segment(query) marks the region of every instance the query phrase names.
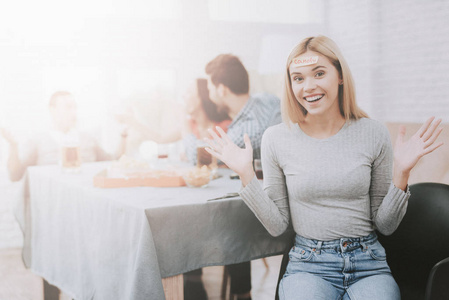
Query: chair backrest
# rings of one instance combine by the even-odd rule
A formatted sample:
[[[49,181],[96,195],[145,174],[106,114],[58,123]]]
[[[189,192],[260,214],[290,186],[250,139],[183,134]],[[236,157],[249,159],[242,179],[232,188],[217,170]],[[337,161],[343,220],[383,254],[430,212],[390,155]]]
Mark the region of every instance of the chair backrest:
[[[386,250],[387,254],[387,259],[393,275],[401,290],[402,299],[424,299],[425,290],[428,277],[431,270],[434,265],[445,258],[449,257],[449,185],[437,183],[419,183],[410,186],[411,196],[408,203],[407,213],[398,228],[392,235],[388,236],[379,235],[379,240]]]
[[[402,299],[410,300],[415,299],[424,299],[427,280],[433,266],[449,256],[449,240],[447,236],[449,232],[449,185],[437,183],[419,183],[410,186],[411,196],[408,203],[407,213],[396,231],[391,236],[384,236],[378,232],[379,240],[386,250],[388,263],[401,290]],[[290,249],[286,249],[281,265],[275,300],[279,300],[278,293],[279,283],[286,269],[288,262],[288,253]]]

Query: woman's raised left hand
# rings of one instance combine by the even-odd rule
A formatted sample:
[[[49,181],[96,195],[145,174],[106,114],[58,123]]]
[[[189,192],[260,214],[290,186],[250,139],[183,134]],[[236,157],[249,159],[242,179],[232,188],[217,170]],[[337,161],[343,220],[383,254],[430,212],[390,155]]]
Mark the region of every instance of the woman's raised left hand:
[[[251,181],[255,174],[252,163],[253,161],[253,150],[250,139],[246,133],[244,136],[245,148],[241,148],[236,145],[221,128],[217,126],[216,128],[219,134],[219,135],[212,130],[208,130],[212,137],[212,139],[205,139],[210,146],[205,150],[226,164],[231,169],[239,175],[243,185],[244,186]]]
[[[443,145],[443,142],[435,143],[437,138],[443,129],[438,127],[441,122],[441,119],[434,120],[436,118],[430,117],[411,138],[406,141],[404,139],[406,131],[405,126],[401,125],[399,128],[399,132],[395,143],[394,152],[394,163],[395,171],[404,174],[409,174],[409,173],[422,157],[432,152],[439,147]]]

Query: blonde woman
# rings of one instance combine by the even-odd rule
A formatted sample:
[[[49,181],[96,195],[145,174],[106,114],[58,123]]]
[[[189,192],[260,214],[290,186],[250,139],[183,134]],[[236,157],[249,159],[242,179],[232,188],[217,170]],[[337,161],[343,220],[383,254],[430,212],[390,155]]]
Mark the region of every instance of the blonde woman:
[[[410,172],[422,156],[426,155],[442,145],[435,142],[442,129],[437,127],[441,121],[430,118],[408,141],[404,141],[405,129],[401,129],[396,141],[394,154],[387,129],[379,122],[370,119],[356,104],[354,85],[351,73],[339,49],[331,39],[323,36],[305,38],[292,51],[287,60],[282,110],[284,123],[266,129],[262,141],[262,163],[264,174],[263,189],[255,176],[252,166],[252,148],[249,138],[245,135],[245,149],[238,148],[219,128],[220,137],[212,131],[213,140],[208,140],[210,147],[209,152],[224,162],[241,177],[243,187],[240,194],[245,202],[272,235],[277,236],[284,232],[291,221],[296,235],[294,245],[289,254],[290,260],[279,288],[279,299],[400,299],[399,289],[390,272],[384,249],[377,240],[375,229],[387,235],[395,231],[406,211],[409,194],[407,183]]]

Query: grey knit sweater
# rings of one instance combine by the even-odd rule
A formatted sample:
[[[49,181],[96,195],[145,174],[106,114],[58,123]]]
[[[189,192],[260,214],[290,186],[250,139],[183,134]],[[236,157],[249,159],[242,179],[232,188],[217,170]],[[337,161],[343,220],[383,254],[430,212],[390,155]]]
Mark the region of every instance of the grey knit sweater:
[[[365,118],[347,121],[337,134],[325,139],[315,139],[305,134],[296,123],[289,127],[284,123],[268,128],[264,134],[262,141],[262,165],[264,173],[263,188],[255,176],[240,192],[241,197],[269,232],[276,237],[285,231],[291,219],[294,229],[297,234],[307,238],[326,241],[346,237],[359,237],[368,235],[376,228],[384,234],[391,234],[397,227],[405,214],[410,194],[394,186],[392,182],[392,167],[393,159],[392,148],[388,130],[379,122]]]

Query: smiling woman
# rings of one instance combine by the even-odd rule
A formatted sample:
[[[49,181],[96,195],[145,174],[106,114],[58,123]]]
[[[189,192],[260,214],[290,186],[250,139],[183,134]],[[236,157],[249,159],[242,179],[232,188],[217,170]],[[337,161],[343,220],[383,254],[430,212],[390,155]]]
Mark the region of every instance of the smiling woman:
[[[449,117],[447,78],[449,43],[447,20],[448,6],[445,1],[400,0],[367,5],[359,1],[350,1],[344,6],[339,1],[285,0],[274,1],[240,0],[173,0],[161,1],[151,0],[73,1],[43,0],[39,1],[12,1],[0,11],[0,127],[5,126],[18,136],[26,136],[30,130],[42,129],[51,122],[46,104],[51,93],[60,89],[72,91],[77,97],[80,127],[102,127],[101,140],[106,148],[111,150],[115,141],[107,135],[117,124],[108,121],[106,116],[124,101],[129,101],[131,95],[144,91],[144,96],[153,95],[149,88],[168,71],[174,75],[169,78],[171,99],[178,100],[193,79],[204,75],[204,64],[219,53],[232,53],[240,57],[249,70],[251,91],[266,91],[280,95],[282,81],[285,59],[298,38],[324,33],[332,37],[342,48],[350,65],[358,86],[358,105],[372,117],[384,122],[421,122],[433,113]],[[324,104],[328,102],[331,89],[321,84],[329,75],[329,67],[309,73],[301,72],[310,92],[301,91],[298,84],[295,91],[286,88],[291,106],[284,118],[293,122],[298,134],[314,135],[302,121],[308,116],[319,116]],[[343,85],[338,87],[339,99],[355,97],[351,75],[344,59],[336,49],[332,53],[314,49],[312,53],[321,53],[343,76]],[[5,171],[9,148],[6,139],[0,138],[0,165]],[[330,134],[337,132],[335,139],[347,131],[353,119],[343,124],[342,119],[338,119]],[[362,112],[356,107],[344,107],[352,101],[343,101],[339,107],[343,120],[348,120],[347,112]],[[162,116],[154,111],[138,110],[146,118],[156,120]],[[293,55],[292,60],[305,54],[308,50]],[[417,63],[419,57],[425,57],[425,63]],[[431,105],[422,99],[432,99]],[[304,153],[309,159],[312,153]],[[344,177],[340,172],[335,177]]]
[[[337,70],[332,65],[326,57],[312,51],[308,51],[294,60],[306,61],[311,59],[313,54],[317,61],[306,65],[300,64],[292,63],[290,67],[291,80],[292,82],[291,86],[297,100],[307,113],[308,117],[318,117],[324,114],[331,114],[340,115],[338,95],[339,84],[334,83],[341,81]]]
[[[410,172],[420,159],[442,145],[435,142],[442,129],[437,129],[441,121],[430,117],[408,141],[404,140],[405,129],[399,132],[393,153],[388,131],[382,124],[369,118],[356,104],[352,75],[336,44],[324,35],[305,39],[293,49],[288,58],[285,73],[284,96],[282,101],[284,123],[270,127],[265,131],[262,141],[262,163],[264,175],[263,188],[258,181],[252,166],[252,148],[250,139],[245,134],[245,149],[241,149],[234,144],[227,134],[220,130],[220,136],[212,132],[213,141],[209,141],[209,152],[225,163],[241,177],[243,188],[239,195],[273,236],[280,236],[288,227],[291,220],[296,236],[286,271],[279,285],[279,299],[400,299],[399,289],[388,266],[384,249],[377,239],[375,229],[386,235],[394,232],[405,214],[410,193],[407,184]]]
[[[328,101],[335,101],[337,110],[333,111],[342,115],[345,119],[367,117],[367,114],[357,106],[356,101],[354,82],[351,72],[343,56],[338,48],[333,41],[327,41],[329,44],[321,43],[318,36],[311,44],[312,38],[305,39],[292,50],[287,60],[287,71],[284,81],[284,88],[286,95],[283,99],[283,106],[282,106],[284,121],[291,121],[295,123],[303,121],[308,112],[306,106],[315,106],[306,104],[306,101],[297,100],[297,92],[304,90],[305,95],[298,97],[302,99],[312,91],[316,92],[317,85],[326,85],[326,90],[330,87],[329,94],[321,94],[327,96]],[[308,71],[307,78],[301,72]],[[313,86],[304,86],[304,84],[310,84]],[[307,79],[306,83],[303,82]]]

